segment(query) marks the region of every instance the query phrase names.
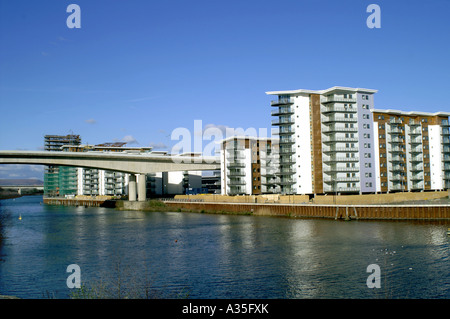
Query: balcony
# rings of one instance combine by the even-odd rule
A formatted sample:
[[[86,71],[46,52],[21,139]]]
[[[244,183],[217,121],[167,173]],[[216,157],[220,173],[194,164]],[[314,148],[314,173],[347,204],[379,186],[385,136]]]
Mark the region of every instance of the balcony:
[[[276,135],[289,135],[294,133],[295,132],[293,128],[291,127],[281,126],[279,129],[279,130]]]
[[[413,145],[422,144],[422,140],[420,139],[411,139],[410,144]]]
[[[421,156],[413,156],[415,157],[411,157],[410,162],[412,163],[419,162],[423,162],[423,157]]]
[[[281,117],[279,118],[271,121],[273,126],[282,125],[290,125],[294,124],[294,119],[289,117]]]
[[[389,130],[388,133],[392,135],[398,135],[396,134],[403,135],[404,133],[404,131],[399,129],[394,128],[394,129]]]
[[[333,137],[326,136],[322,137],[322,142],[324,143],[328,143],[345,142],[358,142],[358,138],[356,137]]]
[[[322,123],[329,123],[340,122],[355,123],[357,122],[357,118],[356,117],[354,118],[338,117],[334,117],[334,116],[332,117],[324,118],[322,119]]]
[[[404,143],[404,139],[398,138],[390,138],[389,140],[388,138],[388,143],[394,144],[399,143]]]
[[[294,110],[290,107],[279,107],[279,109],[277,110],[273,110],[271,113],[272,116],[289,115],[293,114],[294,112]]]
[[[323,151],[325,153],[345,152],[358,152],[359,148],[357,147],[332,147],[328,148],[324,148]]]
[[[338,186],[340,187],[335,187],[337,188],[330,191],[334,192],[359,192],[360,190],[360,188],[358,187],[346,187]]]
[[[245,194],[246,192],[245,187],[239,186],[230,186],[232,187],[227,187],[227,193],[230,195]]]
[[[232,162],[236,162],[245,158],[244,154],[240,153],[236,153],[234,154],[230,154],[225,158],[229,161]]]
[[[341,106],[327,106],[322,109],[322,113],[324,114],[333,113],[355,113],[357,112],[357,108],[355,107],[356,108]]]
[[[289,156],[290,157],[285,157],[281,158],[279,162],[281,166],[282,165],[291,165],[296,163],[295,159],[293,159],[293,158]]]
[[[391,162],[404,162],[406,159],[403,157],[397,156],[393,156],[388,160]]]
[[[338,167],[332,166],[328,168],[325,168],[324,166],[324,172],[326,173],[343,172],[357,172],[359,171],[359,167]]]
[[[327,97],[322,97],[320,101],[322,104],[333,103],[337,102],[340,103],[356,103],[358,99],[354,98],[348,98],[336,96],[329,96]]]
[[[417,154],[422,153],[422,149],[420,148],[414,147],[416,148],[411,149],[410,152],[412,154]]]
[[[286,175],[292,175],[296,173],[296,169],[294,168],[286,167],[288,168],[282,168],[275,174],[277,175],[281,175],[279,176]]]
[[[324,182],[329,184],[333,184],[337,182],[359,182],[360,180],[360,178],[358,177],[339,177],[337,178],[324,178],[323,180]]]
[[[279,142],[280,146],[282,144],[293,144],[295,143],[295,139],[291,137],[282,136],[283,137],[280,137]]]
[[[401,184],[401,182],[405,183],[406,181],[406,177],[404,176],[398,175],[394,175],[390,177],[389,180],[396,183],[400,182]]]
[[[231,162],[227,163],[227,168],[243,168],[245,167],[245,163],[240,161],[234,161],[236,162]]]
[[[295,150],[291,147],[280,147],[279,152],[280,155],[291,155],[295,153]]]
[[[278,184],[281,185],[291,185],[296,183],[296,179],[294,178],[282,178],[280,179]]]
[[[417,136],[422,134],[420,130],[414,129],[415,130],[410,130],[409,134],[412,136]]]
[[[394,165],[390,167],[389,170],[389,171],[393,172],[397,171],[401,171],[404,172],[406,170],[404,166],[396,165]]]
[[[415,175],[414,177],[413,175],[410,179],[410,180],[415,182],[419,181],[423,181],[424,179],[425,178],[421,175]]]
[[[403,149],[398,147],[393,147],[395,148],[391,148],[389,151],[389,152],[394,153],[404,153],[404,150]]]
[[[402,124],[403,122],[398,118],[393,118],[389,120],[388,124]]]
[[[418,166],[414,166],[409,170],[414,173],[415,172],[419,172],[423,171],[423,166],[419,165]]]
[[[442,157],[442,161],[445,162],[450,162],[450,156],[443,155],[445,156]]]
[[[290,105],[294,103],[292,99],[290,98],[280,98],[280,99],[273,101],[271,101],[271,106]]]
[[[390,186],[387,188],[391,191],[407,191],[406,185],[402,184],[404,185],[399,184],[401,185],[396,185]]]
[[[441,125],[441,127],[450,127],[450,124],[448,120],[442,120]]]
[[[227,180],[227,185],[232,186],[241,186],[246,184],[244,179],[240,178],[235,178],[237,179],[231,179]]]
[[[242,170],[229,170],[228,172],[228,176],[231,177],[241,177],[246,175],[244,171]]]
[[[353,128],[349,127],[341,127],[329,126],[331,127],[326,127],[322,128],[322,133],[326,134],[330,133],[343,132],[357,132],[358,129],[354,127]]]
[[[357,162],[359,161],[359,157],[340,157],[332,156],[327,159],[326,160],[324,157],[323,162]]]

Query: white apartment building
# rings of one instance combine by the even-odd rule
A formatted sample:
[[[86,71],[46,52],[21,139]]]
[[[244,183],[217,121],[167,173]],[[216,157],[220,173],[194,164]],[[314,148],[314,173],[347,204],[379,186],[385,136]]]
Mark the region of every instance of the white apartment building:
[[[434,113],[422,112],[406,112],[395,110],[373,110],[374,123],[376,170],[377,179],[376,184],[376,192],[406,191],[442,190],[450,188],[450,144],[449,121],[450,112],[438,112]]]
[[[272,121],[272,125],[279,129],[276,133],[279,137],[279,158],[281,175],[279,184],[282,194],[358,193],[375,193],[376,187],[374,156],[373,122],[371,110],[374,105],[373,95],[378,91],[369,89],[340,87],[333,87],[328,89],[319,91],[311,90],[272,91],[265,93],[279,97],[271,102],[271,106],[277,108],[270,113],[277,118]]]
[[[275,183],[278,178],[276,174],[277,164],[277,158],[276,154],[278,148],[277,139],[242,136],[232,136],[221,141],[221,148],[220,152],[221,164],[221,194],[232,195],[253,195],[280,192]]]
[[[121,172],[109,171],[100,169],[86,168],[77,168],[77,195],[94,196],[121,196],[128,195],[128,190],[129,174]],[[181,194],[185,194],[188,189],[202,189],[202,171],[180,171],[178,172],[161,172],[146,175],[147,197]],[[62,151],[81,152],[121,152],[144,153],[150,152],[152,155],[167,156],[168,152],[156,151],[152,151],[152,147],[127,147],[123,145],[126,143],[106,143],[98,145],[66,145],[62,146]],[[199,156],[199,154],[180,154],[180,156]]]

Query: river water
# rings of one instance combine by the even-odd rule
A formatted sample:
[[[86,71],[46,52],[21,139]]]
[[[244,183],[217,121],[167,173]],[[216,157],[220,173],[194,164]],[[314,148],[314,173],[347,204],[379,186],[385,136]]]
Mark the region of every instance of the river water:
[[[75,264],[80,267],[80,279],[83,289],[92,288],[110,297],[220,299],[251,298],[419,298],[450,298],[450,278],[448,222],[380,221],[337,221],[333,220],[183,213],[175,212],[171,213],[123,211],[105,208],[68,207],[43,205],[41,196],[29,196],[20,198],[0,201],[0,215],[3,219],[2,236],[0,240],[0,294],[17,296],[23,298],[68,298],[81,289],[68,289],[67,282],[69,265]],[[366,269],[371,263],[379,266],[381,288],[368,288],[366,279],[373,274]]]

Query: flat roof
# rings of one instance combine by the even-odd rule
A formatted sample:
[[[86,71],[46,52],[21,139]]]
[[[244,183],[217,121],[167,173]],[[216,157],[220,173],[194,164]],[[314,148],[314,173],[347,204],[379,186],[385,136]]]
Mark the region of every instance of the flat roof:
[[[371,109],[372,114],[373,113],[380,113],[397,115],[414,116],[441,116],[448,117],[450,116],[450,112],[445,112],[441,111],[433,113],[429,112],[411,111],[405,111],[389,109]]]
[[[362,88],[356,88],[337,86],[336,86],[323,90],[313,90],[303,89],[293,90],[273,91],[269,91],[265,93],[268,95],[293,94],[324,94],[329,93],[335,91],[346,91],[359,92],[372,93],[376,93],[379,91],[377,90]]]

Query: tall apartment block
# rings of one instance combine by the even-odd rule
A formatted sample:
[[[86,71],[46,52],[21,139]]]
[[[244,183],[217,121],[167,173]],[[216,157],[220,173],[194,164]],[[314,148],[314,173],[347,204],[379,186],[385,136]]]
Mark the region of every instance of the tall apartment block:
[[[271,102],[271,106],[275,108],[271,113],[275,118],[271,124],[279,129],[275,132],[279,137],[279,156],[281,176],[279,184],[283,194],[363,193],[370,193],[409,190],[435,190],[449,188],[449,133],[448,119],[450,112],[427,113],[374,110],[374,94],[378,91],[370,89],[339,87],[333,87],[325,90],[302,90],[265,92],[269,95],[277,95],[277,99]]]
[[[376,187],[378,192],[400,191],[440,190],[450,188],[450,148],[449,119],[450,113],[446,112],[429,113],[423,112],[405,112],[393,110],[373,110],[375,143]]]
[[[60,166],[46,166],[44,172],[44,196],[51,197],[56,197],[70,195],[75,195],[77,192],[77,169],[72,167]],[[81,139],[79,135],[69,134],[71,135],[44,135],[44,151],[62,151],[61,147],[64,145],[78,145],[81,143]]]
[[[221,193],[228,195],[254,195],[266,193],[274,193],[279,191],[275,184],[276,180],[277,157],[276,155],[278,147],[277,140],[268,138],[245,137],[233,136],[221,141],[221,148],[220,152],[221,164]]]
[[[283,174],[280,180],[281,193],[286,194],[358,193],[372,193],[376,191],[373,125],[371,110],[374,104],[373,95],[378,91],[369,89],[338,87],[318,91],[310,90],[278,91],[266,92],[266,94],[278,96],[278,99],[271,102],[271,106],[276,108],[270,113],[277,118],[272,121],[272,125],[278,127],[279,143],[280,169]]]

